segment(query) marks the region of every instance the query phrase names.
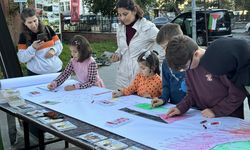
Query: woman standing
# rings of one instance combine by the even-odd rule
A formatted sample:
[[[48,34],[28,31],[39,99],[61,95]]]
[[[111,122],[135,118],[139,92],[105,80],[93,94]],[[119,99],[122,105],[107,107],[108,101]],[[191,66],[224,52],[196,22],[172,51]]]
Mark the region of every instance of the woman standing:
[[[119,0],[116,5],[118,16],[120,23],[117,30],[117,40],[118,48],[112,58],[113,62],[120,61],[118,68],[116,82],[118,88],[124,88],[128,86],[134,78],[137,73],[139,67],[137,61],[138,56],[143,52],[149,50],[156,50],[161,49],[159,45],[156,44],[155,40],[158,30],[155,25],[151,22],[146,20],[143,16],[143,11],[140,6],[135,3],[134,0]]]
[[[62,51],[62,45],[59,38],[51,28],[52,27],[42,25],[41,21],[38,18],[34,9],[30,8],[27,8],[22,11],[21,16],[22,23],[23,27],[23,31],[20,35],[18,45],[18,52],[17,54],[20,62],[22,63],[26,63],[26,64],[28,75],[34,75],[50,73],[54,73],[60,71],[62,68],[62,62],[59,57]]]

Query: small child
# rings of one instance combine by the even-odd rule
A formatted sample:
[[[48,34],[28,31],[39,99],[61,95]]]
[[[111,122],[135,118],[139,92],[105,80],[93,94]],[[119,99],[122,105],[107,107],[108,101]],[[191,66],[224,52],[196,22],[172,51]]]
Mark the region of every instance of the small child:
[[[162,94],[158,99],[158,97],[153,99],[151,103],[152,103],[152,107],[157,107],[162,105],[166,103],[176,104],[180,102],[186,94],[186,92],[185,71],[181,71],[183,72],[173,70],[169,67],[166,59],[163,60],[162,69]],[[167,45],[171,38],[178,35],[183,35],[183,33],[179,25],[178,24],[168,23],[160,28],[156,38],[156,42],[165,50],[166,50]]]
[[[80,83],[66,86],[63,88],[67,91],[69,91],[77,89],[81,89],[90,87],[94,85],[101,87],[105,87],[104,86],[102,79],[99,77],[97,69],[97,65],[93,57],[91,57],[91,49],[90,45],[88,41],[85,37],[79,35],[75,35],[71,41],[69,46],[71,53],[72,57],[68,64],[64,70],[54,81],[47,85],[48,89],[52,90],[59,86],[74,72]]]
[[[159,64],[159,60],[157,56],[154,52],[149,51],[145,51],[138,57],[139,71],[139,72],[136,76],[131,85],[130,84],[127,88],[123,88],[122,90],[117,89],[119,90],[113,92],[113,97],[117,97],[125,95],[130,95],[136,93],[140,96],[144,97],[151,98],[157,97],[161,95],[162,85],[160,74]]]

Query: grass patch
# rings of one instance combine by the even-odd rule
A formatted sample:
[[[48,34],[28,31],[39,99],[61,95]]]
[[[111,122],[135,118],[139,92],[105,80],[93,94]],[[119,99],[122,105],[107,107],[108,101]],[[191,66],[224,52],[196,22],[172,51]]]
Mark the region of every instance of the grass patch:
[[[102,42],[98,42],[90,43],[93,51],[96,55],[98,57],[100,57],[103,53],[104,51],[115,52],[115,51],[117,48],[117,44],[113,41],[106,41]]]
[[[101,56],[102,55],[104,51],[114,52],[117,48],[117,46],[116,42],[112,41],[102,41],[100,42],[94,42],[90,43],[92,50],[92,51],[96,56],[97,58]],[[60,56],[60,57],[63,62],[63,69],[66,66],[69,61],[71,57],[70,51],[69,49],[69,45],[64,43],[63,44],[63,50]]]

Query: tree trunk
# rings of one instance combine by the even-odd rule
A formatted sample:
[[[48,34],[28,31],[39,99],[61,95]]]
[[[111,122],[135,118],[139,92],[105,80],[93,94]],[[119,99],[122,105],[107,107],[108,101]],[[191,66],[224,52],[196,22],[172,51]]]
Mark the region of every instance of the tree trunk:
[[[12,5],[17,5],[11,0],[12,1],[6,0],[0,0],[2,6],[2,10],[3,9],[6,20],[11,36],[11,37],[13,41],[14,45],[17,45],[19,37],[19,35],[21,27],[21,21],[18,10],[14,9],[17,7],[12,7]]]

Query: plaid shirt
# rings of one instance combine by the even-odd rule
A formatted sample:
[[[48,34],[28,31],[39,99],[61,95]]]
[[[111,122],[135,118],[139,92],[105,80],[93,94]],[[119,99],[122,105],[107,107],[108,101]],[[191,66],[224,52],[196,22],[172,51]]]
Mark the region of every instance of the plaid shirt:
[[[97,66],[96,62],[91,62],[88,67],[88,80],[86,82],[73,85],[75,86],[75,88],[81,89],[90,87],[94,85],[95,85],[96,81],[97,71]],[[64,70],[54,81],[55,83],[56,81],[56,86],[60,86],[74,71],[74,67],[73,66],[72,61],[70,61]]]

